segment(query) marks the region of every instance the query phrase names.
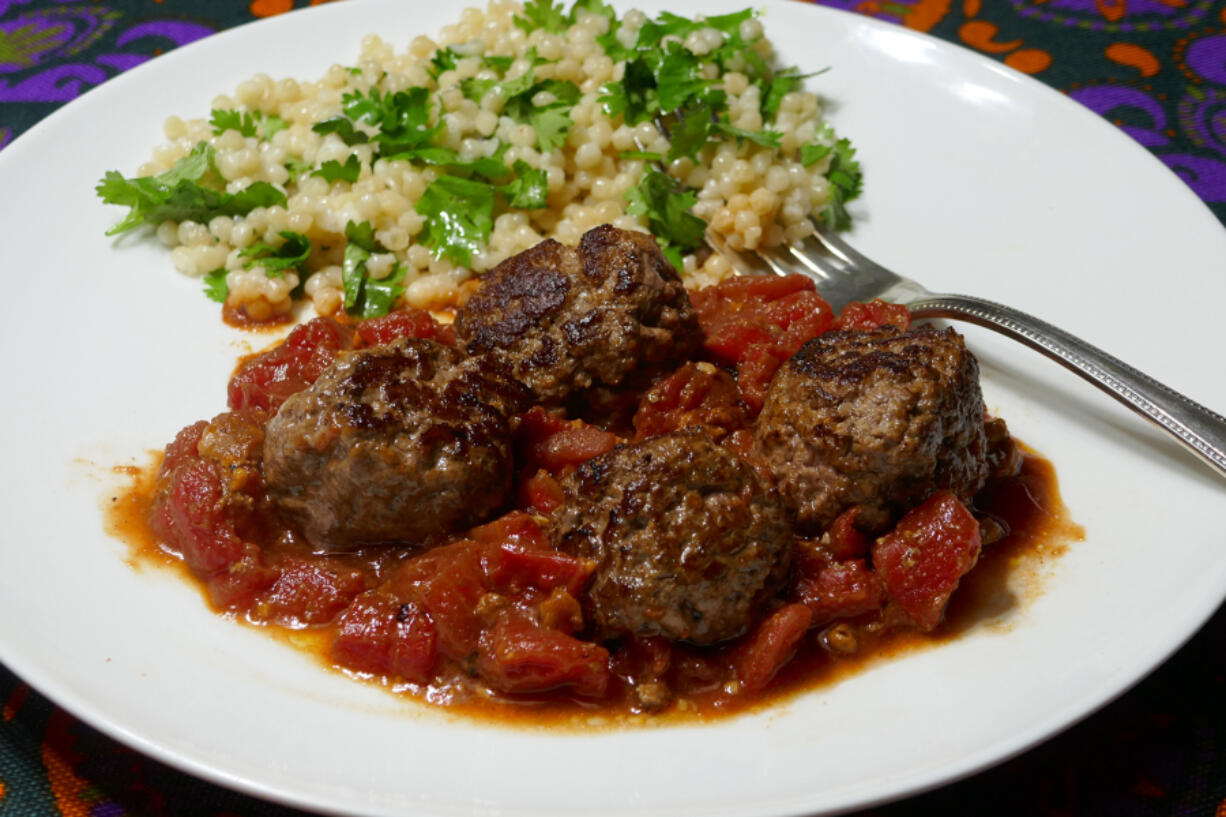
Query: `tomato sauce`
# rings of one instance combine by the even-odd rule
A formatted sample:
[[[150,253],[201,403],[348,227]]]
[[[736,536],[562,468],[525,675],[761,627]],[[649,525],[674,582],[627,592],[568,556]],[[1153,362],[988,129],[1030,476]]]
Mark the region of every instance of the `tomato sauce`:
[[[351,675],[486,718],[566,724],[599,712],[619,721],[647,712],[653,720],[712,716],[766,704],[841,675],[880,657],[950,637],[1020,604],[1009,582],[1080,535],[1061,505],[1052,466],[1034,453],[1023,453],[1017,474],[992,480],[968,510],[953,495],[937,494],[904,516],[894,530],[871,542],[855,529],[853,508],[819,541],[796,541],[792,582],[750,632],[729,643],[704,648],[636,637],[601,643],[584,639],[583,590],[594,565],[551,548],[547,517],[566,500],[560,482],[574,467],[627,441],[695,425],[742,457],[750,454],[750,425],[772,374],[806,340],[829,329],[909,322],[909,317],[887,304],[856,305],[836,318],[806,280],[742,279],[694,295],[707,340],[704,359],[686,364],[639,396],[633,419],[607,428],[535,407],[515,418],[516,492],[507,513],[430,550],[376,546],[348,553],[317,554],[280,518],[264,490],[260,454],[264,421],[287,397],[310,384],[342,351],[413,335],[453,344],[450,328],[412,309],[354,325],[323,318],[296,327],[283,343],[241,362],[228,387],[230,411],[186,427],[148,469],[133,473],[131,488],[110,503],[110,530],[131,544],[134,563],[179,564],[217,611],[277,633]],[[924,561],[914,560],[913,542],[925,542]]]

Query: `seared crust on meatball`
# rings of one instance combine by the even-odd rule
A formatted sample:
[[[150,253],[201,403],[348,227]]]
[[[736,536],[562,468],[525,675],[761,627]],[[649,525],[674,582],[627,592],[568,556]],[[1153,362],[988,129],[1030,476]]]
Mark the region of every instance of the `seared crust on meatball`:
[[[755,451],[775,474],[779,490],[803,532],[819,533],[847,508],[859,505],[858,524],[880,530],[900,511],[920,502],[939,488],[950,489],[965,501],[982,488],[990,469],[977,362],[957,332],[924,326],[908,332],[888,326],[868,331],[831,331],[807,342],[774,376],[755,430]]]
[[[695,353],[701,338],[697,318],[678,274],[664,257],[652,236],[604,225],[585,233],[576,249],[549,239],[503,262],[484,276],[481,287],[458,312],[453,326],[458,341],[470,354],[499,353],[507,358],[515,374],[542,401],[557,404],[569,394],[595,386],[619,386],[634,372],[658,373]]]
[[[599,636],[637,635],[708,644],[739,636],[754,623],[764,602],[778,591],[787,577],[792,535],[785,508],[751,466],[698,431],[670,433],[618,447],[585,463],[563,481],[568,500],[555,519],[554,540],[559,549],[597,562],[585,601],[587,617]]]
[[[508,415],[522,408],[525,395],[505,371],[500,372],[489,361],[469,357],[458,350],[430,340],[402,339],[390,344],[346,353],[309,388],[289,398],[267,425],[263,464],[269,491],[280,510],[318,550],[340,550],[385,543],[422,544],[480,522],[502,505],[510,489],[513,469]]]

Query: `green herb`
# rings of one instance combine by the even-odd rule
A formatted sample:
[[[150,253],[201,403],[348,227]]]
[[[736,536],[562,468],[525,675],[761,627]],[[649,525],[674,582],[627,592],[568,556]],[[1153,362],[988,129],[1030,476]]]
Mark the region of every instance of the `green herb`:
[[[795,67],[789,67],[770,76],[762,81],[761,105],[760,109],[764,120],[772,120],[778,112],[783,98],[786,94],[798,89],[804,79],[825,73],[826,69],[801,75]]]
[[[702,244],[707,223],[690,212],[697,199],[695,191],[681,189],[676,180],[657,170],[647,170],[638,186],[629,190],[626,196],[629,202],[627,214],[646,216],[650,229],[672,263],[680,270],[681,252],[691,250]]]
[[[528,33],[538,29],[543,29],[552,33],[563,33],[569,21],[568,16],[564,13],[562,4],[556,4],[550,0],[529,0],[523,6],[523,16],[517,15],[513,18],[514,25]]]
[[[665,156],[657,152],[639,151],[623,151],[619,153],[619,157],[623,159],[634,160],[641,160],[651,162],[664,162]]]
[[[212,271],[206,274],[203,279],[204,285],[203,289],[205,294],[209,299],[219,303],[224,303],[227,299],[229,290],[226,280],[228,270],[223,267]]]
[[[602,104],[604,112],[612,117],[621,115],[626,123],[633,125],[650,120],[661,111],[655,71],[642,56],[626,61],[622,81],[604,83],[601,88],[601,95],[597,98]]]
[[[313,131],[322,135],[333,133],[337,135],[345,144],[350,146],[368,143],[371,139],[366,133],[357,129],[352,121],[343,116],[334,116],[317,123],[312,126]]]
[[[342,270],[343,306],[349,314],[363,318],[368,318],[386,314],[394,307],[404,293],[404,280],[407,274],[407,267],[397,262],[388,276],[377,280],[370,277],[367,265],[372,254],[387,251],[375,240],[373,226],[368,222],[356,223],[350,220],[345,227],[347,242],[343,257]]]
[[[823,222],[834,230],[845,230],[851,226],[851,219],[845,208],[845,204],[859,196],[862,191],[862,172],[858,161],[854,158],[856,151],[847,138],[834,139],[833,129],[828,124],[819,135],[820,140],[835,140],[829,145],[821,141],[800,147],[800,160],[806,168],[829,156],[830,162],[826,174],[830,182],[829,199],[821,215]]]
[[[95,188],[97,195],[106,203],[129,207],[128,215],[108,231],[106,235],[116,235],[146,224],[159,224],[164,221],[180,222],[189,220],[204,224],[217,215],[233,216],[246,214],[257,207],[284,206],[286,202],[285,194],[267,182],[256,182],[234,194],[223,192],[221,179],[214,165],[214,149],[202,141],[185,157],[176,162],[169,171],[158,176],[126,178],[116,171],[108,171]]]
[[[262,267],[268,277],[282,277],[286,270],[298,269],[306,262],[311,250],[311,242],[305,235],[291,231],[280,231],[278,235],[285,240],[281,245],[275,246],[265,243],[258,243],[241,250],[240,255],[247,259],[244,263],[244,269],[250,269],[256,266]]]
[[[547,175],[544,170],[533,168],[522,160],[516,160],[514,164],[515,179],[498,189],[506,197],[509,207],[519,209],[539,209],[545,207],[548,192],[547,187]]]
[[[747,140],[766,147],[779,148],[783,133],[776,131],[755,131],[738,128],[730,125],[725,121],[718,121],[714,126],[716,130],[734,137],[738,140]]]
[[[320,177],[329,183],[340,181],[345,181],[351,184],[357,182],[361,174],[362,164],[356,155],[350,154],[343,164],[334,160],[328,160],[322,163],[319,169],[314,170],[310,175],[314,177]]]
[[[436,256],[446,257],[458,265],[466,267],[471,265],[472,255],[485,245],[492,229],[495,192],[490,184],[444,174],[431,183],[414,206],[415,211],[424,217],[425,223],[419,237],[420,242],[435,251]]]
[[[279,116],[266,114],[259,112],[242,112],[235,110],[221,110],[213,109],[211,113],[210,123],[213,128],[214,135],[219,135],[228,130],[235,130],[243,136],[268,140],[279,131],[284,129],[288,126]]]

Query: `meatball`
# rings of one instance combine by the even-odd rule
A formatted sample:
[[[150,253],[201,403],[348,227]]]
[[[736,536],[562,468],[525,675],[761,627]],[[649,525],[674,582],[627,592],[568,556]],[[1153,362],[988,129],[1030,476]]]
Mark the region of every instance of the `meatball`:
[[[457,313],[454,325],[457,341],[471,354],[495,352],[506,356],[516,376],[543,402],[558,404],[568,395],[594,386],[620,386],[634,373],[660,374],[673,364],[693,355],[700,341],[699,323],[679,276],[651,236],[605,225],[584,233],[576,249],[549,239],[505,261],[484,276],[482,286]]]
[[[507,415],[523,407],[524,391],[488,360],[468,357],[460,351],[432,340],[402,339],[391,344],[345,353],[309,387],[289,398],[267,425],[263,459],[268,490],[285,518],[297,526],[312,546],[322,550],[342,550],[383,543],[420,544],[478,523],[501,507],[511,488],[512,448]]]
[[[585,599],[585,611],[598,636],[637,635],[708,644],[739,636],[751,626],[766,600],[779,591],[787,576],[792,538],[786,509],[752,467],[696,430],[666,434],[616,448],[583,464],[562,482],[568,499],[556,518],[553,534],[558,549],[597,562]]]
[[[809,341],[775,374],[755,429],[754,450],[776,477],[780,492],[803,532],[820,534],[843,510],[859,505],[857,523],[869,530],[881,530],[901,511],[918,503],[938,489],[949,489],[965,500],[981,489],[990,470],[977,362],[956,331],[923,327],[907,332],[889,325],[874,330],[828,332]]]

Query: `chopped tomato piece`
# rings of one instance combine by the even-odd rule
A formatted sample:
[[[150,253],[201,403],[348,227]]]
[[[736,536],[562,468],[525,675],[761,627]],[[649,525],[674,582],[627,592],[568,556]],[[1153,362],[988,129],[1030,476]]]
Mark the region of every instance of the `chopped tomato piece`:
[[[241,557],[206,578],[205,583],[214,605],[221,609],[232,610],[249,609],[259,595],[274,583],[277,578],[277,571],[264,564],[258,546],[244,542]]]
[[[371,592],[362,596],[344,612],[339,622],[338,634],[332,646],[333,659],[344,667],[374,675],[400,677],[412,682],[422,684],[430,682],[438,658],[437,635],[431,619],[412,603],[402,603]]]
[[[921,630],[930,631],[940,623],[946,604],[963,576],[975,565],[981,548],[980,529],[977,521],[967,508],[949,491],[940,491],[903,516],[894,530],[877,540],[872,547],[872,558],[877,574],[883,579],[890,596]]]
[[[289,625],[311,625],[329,622],[348,606],[357,595],[366,589],[362,572],[346,566],[338,560],[288,557],[278,565],[279,570],[275,581],[261,600],[260,609],[265,610],[266,619]]]
[[[735,663],[735,675],[740,684],[739,694],[755,694],[764,690],[776,674],[794,655],[801,639],[810,627],[813,617],[812,611],[805,604],[793,603],[779,608],[763,621],[747,639]]]
[[[893,325],[905,331],[909,329],[911,320],[910,312],[905,305],[885,302],[878,298],[868,303],[852,302],[845,306],[835,323],[835,329],[854,330],[863,330],[872,329],[885,325]]]
[[[726,372],[708,363],[689,363],[651,387],[641,399],[633,420],[636,441],[688,427],[702,427],[711,438],[717,441],[748,424],[748,412],[742,401],[742,394],[736,380]]]
[[[364,320],[357,324],[356,332],[361,345],[368,346],[386,344],[405,337],[412,338],[432,339],[451,345],[456,344],[450,327],[439,322],[429,312],[411,307],[403,307],[385,315]]]
[[[691,297],[704,333],[704,348],[716,361],[737,367],[739,385],[750,410],[760,409],[771,379],[780,365],[794,354],[804,342],[830,329],[834,321],[833,310],[816,291],[814,282],[805,276],[748,276],[731,278],[714,286],[692,292]]]
[[[548,515],[565,503],[565,494],[559,482],[547,470],[539,469],[534,475],[521,481],[519,498],[521,507],[531,508],[542,514]]]
[[[600,698],[606,695],[610,679],[608,650],[598,645],[577,639],[557,630],[545,629],[514,617],[502,618],[483,638],[477,662],[478,671],[491,687],[506,693],[538,693],[569,686],[578,695],[590,698]]]
[[[858,506],[853,506],[839,515],[834,521],[826,532],[829,539],[829,548],[835,559],[847,559],[864,556],[868,553],[870,545],[869,539],[855,526],[859,513]]]
[[[228,390],[229,407],[235,409],[256,408],[273,412],[289,397],[313,383],[335,360],[339,352],[352,347],[352,336],[349,330],[331,318],[320,317],[295,327],[281,344],[244,362],[231,378]]]
[[[488,567],[488,575],[492,588],[504,592],[514,592],[528,587],[546,591],[561,587],[575,597],[580,594],[594,568],[594,564],[569,555],[553,551],[529,550],[509,543],[503,545],[493,554]]]
[[[520,461],[529,474],[543,468],[556,476],[567,469],[575,467],[593,457],[611,450],[618,442],[617,435],[578,420],[566,420],[537,406],[520,416],[516,434]]]
[[[835,560],[826,558],[798,547],[794,561],[794,595],[813,612],[812,626],[820,626],[839,619],[854,617],[880,609],[885,597],[883,584],[862,559]]]
[[[470,540],[462,540],[429,551],[406,562],[388,583],[394,597],[415,603],[434,623],[438,635],[439,651],[456,661],[466,662],[476,648],[483,624],[477,608],[485,594],[483,559],[484,546]]]

